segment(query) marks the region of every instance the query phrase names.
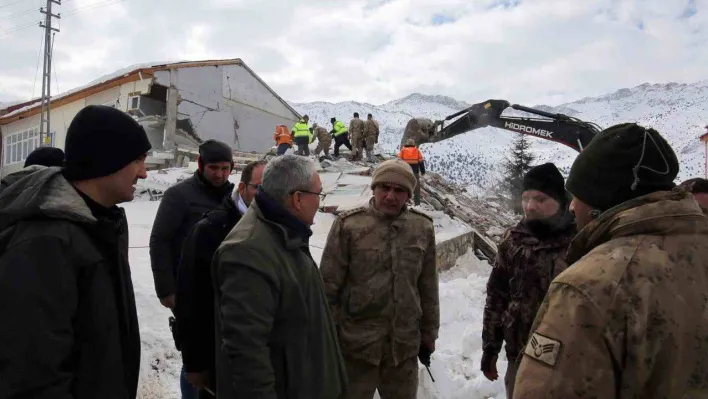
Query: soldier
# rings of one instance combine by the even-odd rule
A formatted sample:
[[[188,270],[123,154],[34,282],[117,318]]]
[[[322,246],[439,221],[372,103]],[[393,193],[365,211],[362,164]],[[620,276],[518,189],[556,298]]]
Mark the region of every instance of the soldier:
[[[363,143],[364,123],[359,117],[358,111],[353,114],[353,119],[351,119],[348,130],[351,138],[351,141],[354,153],[351,160],[361,160],[363,151]]]
[[[655,130],[628,123],[613,126],[600,133],[577,157],[572,167],[566,186],[573,197],[570,207],[581,230],[570,246],[566,259],[571,266],[553,281],[535,320],[530,338],[523,351],[513,398],[708,398],[708,326],[706,294],[708,290],[708,220],[690,194],[673,183],[680,168],[675,153],[663,137]]]
[[[366,151],[367,161],[371,163],[376,163],[373,152],[378,133],[378,127],[370,117],[364,123],[363,132],[363,139]],[[369,113],[369,117],[372,115]]]
[[[497,257],[487,283],[487,295],[482,333],[483,351],[481,369],[488,380],[496,380],[498,376],[496,364],[502,341],[506,341],[507,371],[504,379],[508,398],[512,397],[516,372],[515,361],[525,344],[535,316],[552,279],[568,267],[563,258],[576,230],[574,219],[568,208],[568,198],[564,185],[564,179],[554,164],[546,163],[530,169],[523,178],[521,201],[525,217],[516,226],[508,230],[499,246]]]
[[[375,171],[372,180],[373,197],[366,206],[340,214],[331,228],[321,261],[321,271],[328,301],[335,316],[340,344],[345,360],[350,387],[346,397],[352,399],[371,399],[377,388],[382,399],[401,398],[415,398],[418,384],[417,355],[428,356],[434,351],[439,327],[438,273],[436,266],[436,252],[433,222],[427,215],[405,207],[417,182],[410,166],[399,160],[384,161]]]
[[[313,131],[315,138],[317,136],[318,144],[315,150],[315,156],[319,156],[319,152],[324,152],[324,158],[331,159],[329,155],[329,151],[331,146],[332,137],[326,129],[320,126],[319,127],[317,123],[313,123]]]
[[[335,117],[331,117],[331,121],[333,128],[331,133],[335,141],[334,150],[334,156],[335,158],[339,157],[339,148],[343,145],[352,152],[352,145],[349,139],[349,136],[347,128],[342,121],[337,121]]]
[[[692,194],[705,214],[708,214],[708,180],[701,178],[694,178],[685,181],[680,185]]]
[[[367,120],[372,122],[374,124],[375,128],[375,137],[374,144],[377,144],[378,142],[379,135],[380,131],[380,126],[378,121],[374,119],[371,113],[367,114]]]

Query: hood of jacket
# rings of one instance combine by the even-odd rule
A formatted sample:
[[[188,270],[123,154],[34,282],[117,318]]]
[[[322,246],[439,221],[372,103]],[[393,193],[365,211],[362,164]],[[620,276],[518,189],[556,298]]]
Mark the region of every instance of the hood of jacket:
[[[0,192],[0,232],[5,229],[23,220],[38,218],[47,218],[60,219],[82,223],[93,223],[97,221],[83,199],[76,190],[63,176],[60,167],[43,167],[13,182]]]
[[[613,239],[641,235],[664,236],[686,234],[708,234],[708,220],[691,194],[681,187],[677,187],[670,191],[660,191],[648,194],[620,204],[606,211],[582,229],[571,243],[566,259],[569,264],[574,263],[596,247]]]
[[[4,189],[25,177],[39,170],[47,168],[46,166],[40,165],[30,165],[16,172],[10,174],[4,177],[0,182],[0,190]]]

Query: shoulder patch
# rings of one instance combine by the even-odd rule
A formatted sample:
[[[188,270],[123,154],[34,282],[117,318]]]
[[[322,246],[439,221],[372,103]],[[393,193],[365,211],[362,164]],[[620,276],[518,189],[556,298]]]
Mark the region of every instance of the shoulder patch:
[[[369,208],[365,207],[359,207],[341,212],[337,215],[340,219],[344,219],[350,216],[366,211]]]
[[[546,364],[554,368],[555,365],[562,346],[561,342],[534,332],[527,344],[524,351],[524,354],[536,360]]]
[[[427,214],[419,210],[413,208],[409,208],[409,211],[415,214],[423,216],[432,222],[434,222],[433,218]]]

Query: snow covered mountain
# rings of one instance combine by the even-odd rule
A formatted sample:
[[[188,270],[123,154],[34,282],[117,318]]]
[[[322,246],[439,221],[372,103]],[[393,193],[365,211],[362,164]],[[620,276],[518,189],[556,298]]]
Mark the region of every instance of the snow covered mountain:
[[[698,138],[704,131],[704,127],[708,122],[708,80],[689,84],[670,83],[662,84],[644,84],[631,88],[624,88],[612,93],[598,97],[584,98],[570,103],[553,106],[543,105],[530,105],[535,108],[550,112],[564,113],[597,124],[603,128],[622,122],[635,122],[647,127],[654,128],[663,134],[673,147],[681,163],[681,169],[678,181],[704,175],[704,149]],[[501,179],[500,166],[514,138],[514,133],[494,128],[482,128],[438,143],[422,145],[421,149],[426,157],[428,167],[474,192],[480,194]],[[415,93],[406,97],[380,105],[352,102],[331,103],[323,102],[293,104],[295,109],[310,116],[311,121],[330,127],[329,120],[333,116],[347,123],[355,111],[363,118],[370,112],[381,124],[380,144],[385,151],[391,153],[397,151],[405,124],[413,117],[425,117],[436,120],[469,106],[469,104],[444,96]],[[567,147],[545,140],[529,137],[533,144],[532,149],[537,156],[537,163],[553,161],[566,174],[577,154]],[[517,111],[506,110],[504,115],[518,114]],[[479,99],[479,103],[488,99]]]

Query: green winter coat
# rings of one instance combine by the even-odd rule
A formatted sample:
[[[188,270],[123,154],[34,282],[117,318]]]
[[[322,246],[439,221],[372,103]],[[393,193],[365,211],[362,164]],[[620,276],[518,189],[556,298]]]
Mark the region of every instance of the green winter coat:
[[[294,217],[265,199],[260,192],[247,212],[222,243],[212,260],[212,274],[215,287],[217,360],[217,396],[226,398],[239,397],[254,399],[337,399],[343,394],[346,384],[346,372],[337,340],[333,319],[327,305],[320,273],[310,254],[307,240],[287,225]],[[310,230],[302,223],[302,230]]]

